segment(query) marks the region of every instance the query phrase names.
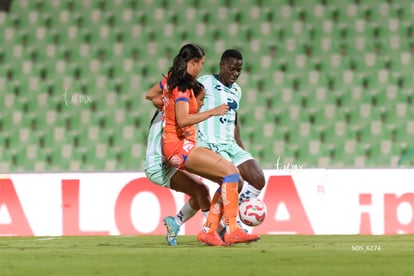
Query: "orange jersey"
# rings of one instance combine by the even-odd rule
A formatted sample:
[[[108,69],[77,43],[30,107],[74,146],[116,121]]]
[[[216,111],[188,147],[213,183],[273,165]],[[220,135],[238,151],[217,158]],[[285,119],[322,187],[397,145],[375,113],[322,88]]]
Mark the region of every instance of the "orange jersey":
[[[176,87],[171,93],[166,89],[163,90],[163,98],[164,102],[163,111],[164,115],[163,142],[164,144],[174,142],[180,141],[185,139],[194,143],[195,143],[196,139],[196,125],[189,126],[182,128],[178,126],[176,118],[175,104],[180,101],[185,101],[189,103],[189,113],[194,114],[198,112],[198,105],[195,97],[192,90],[190,88],[184,92],[178,90]]]

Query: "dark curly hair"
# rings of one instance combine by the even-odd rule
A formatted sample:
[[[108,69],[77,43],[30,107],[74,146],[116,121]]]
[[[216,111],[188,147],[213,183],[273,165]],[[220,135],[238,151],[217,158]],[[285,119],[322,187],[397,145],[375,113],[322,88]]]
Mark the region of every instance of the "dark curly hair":
[[[201,92],[201,91],[205,89],[204,85],[201,83],[197,81],[195,86],[193,88],[193,93],[196,98]]]
[[[223,53],[220,60],[221,62],[225,60],[227,60],[231,58],[234,58],[239,60],[243,60],[243,58],[241,52],[235,49],[228,49],[223,52]]]
[[[174,59],[173,64],[169,70],[167,76],[168,76],[167,83],[169,91],[171,91],[178,86],[179,91],[184,91],[188,89],[191,89],[197,86],[197,80],[191,75],[187,72],[187,62],[193,59],[198,61],[205,56],[204,50],[199,46],[195,44],[187,44],[182,47],[177,55]]]

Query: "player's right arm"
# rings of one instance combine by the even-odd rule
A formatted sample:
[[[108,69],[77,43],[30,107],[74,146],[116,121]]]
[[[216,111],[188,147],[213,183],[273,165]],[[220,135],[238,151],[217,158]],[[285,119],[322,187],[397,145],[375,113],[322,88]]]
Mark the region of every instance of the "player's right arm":
[[[175,103],[176,120],[179,127],[182,128],[194,125],[209,118],[213,116],[221,116],[228,112],[229,108],[227,104],[223,104],[216,107],[212,109],[202,112],[193,114],[189,112],[190,107],[188,97],[187,98],[181,97]],[[181,95],[185,95],[186,92],[188,95],[188,91],[183,93],[181,91]]]

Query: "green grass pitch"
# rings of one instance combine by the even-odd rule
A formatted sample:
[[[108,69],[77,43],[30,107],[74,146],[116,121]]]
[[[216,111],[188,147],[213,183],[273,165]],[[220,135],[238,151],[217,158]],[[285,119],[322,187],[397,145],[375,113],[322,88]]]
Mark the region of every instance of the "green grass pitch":
[[[312,236],[290,235],[262,235],[261,241],[249,244],[238,244],[227,247],[212,247],[199,244],[194,236],[178,236],[178,246],[174,247],[167,246],[163,236],[148,236],[50,237],[0,237],[0,276],[13,275],[121,275],[279,275],[414,275],[414,236],[410,235],[387,236],[331,235]]]

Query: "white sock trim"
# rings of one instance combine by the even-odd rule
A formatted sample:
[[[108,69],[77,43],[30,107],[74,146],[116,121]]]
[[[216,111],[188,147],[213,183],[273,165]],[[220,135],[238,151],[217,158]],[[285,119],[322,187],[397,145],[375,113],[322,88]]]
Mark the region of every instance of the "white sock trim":
[[[257,198],[259,195],[261,191],[250,184],[249,183],[245,183],[239,195],[239,203],[240,203],[244,200],[248,199],[249,198]]]
[[[182,225],[188,220],[194,216],[197,212],[197,210],[192,209],[189,203],[189,201],[188,200],[177,214],[175,218],[176,223],[181,226]]]

